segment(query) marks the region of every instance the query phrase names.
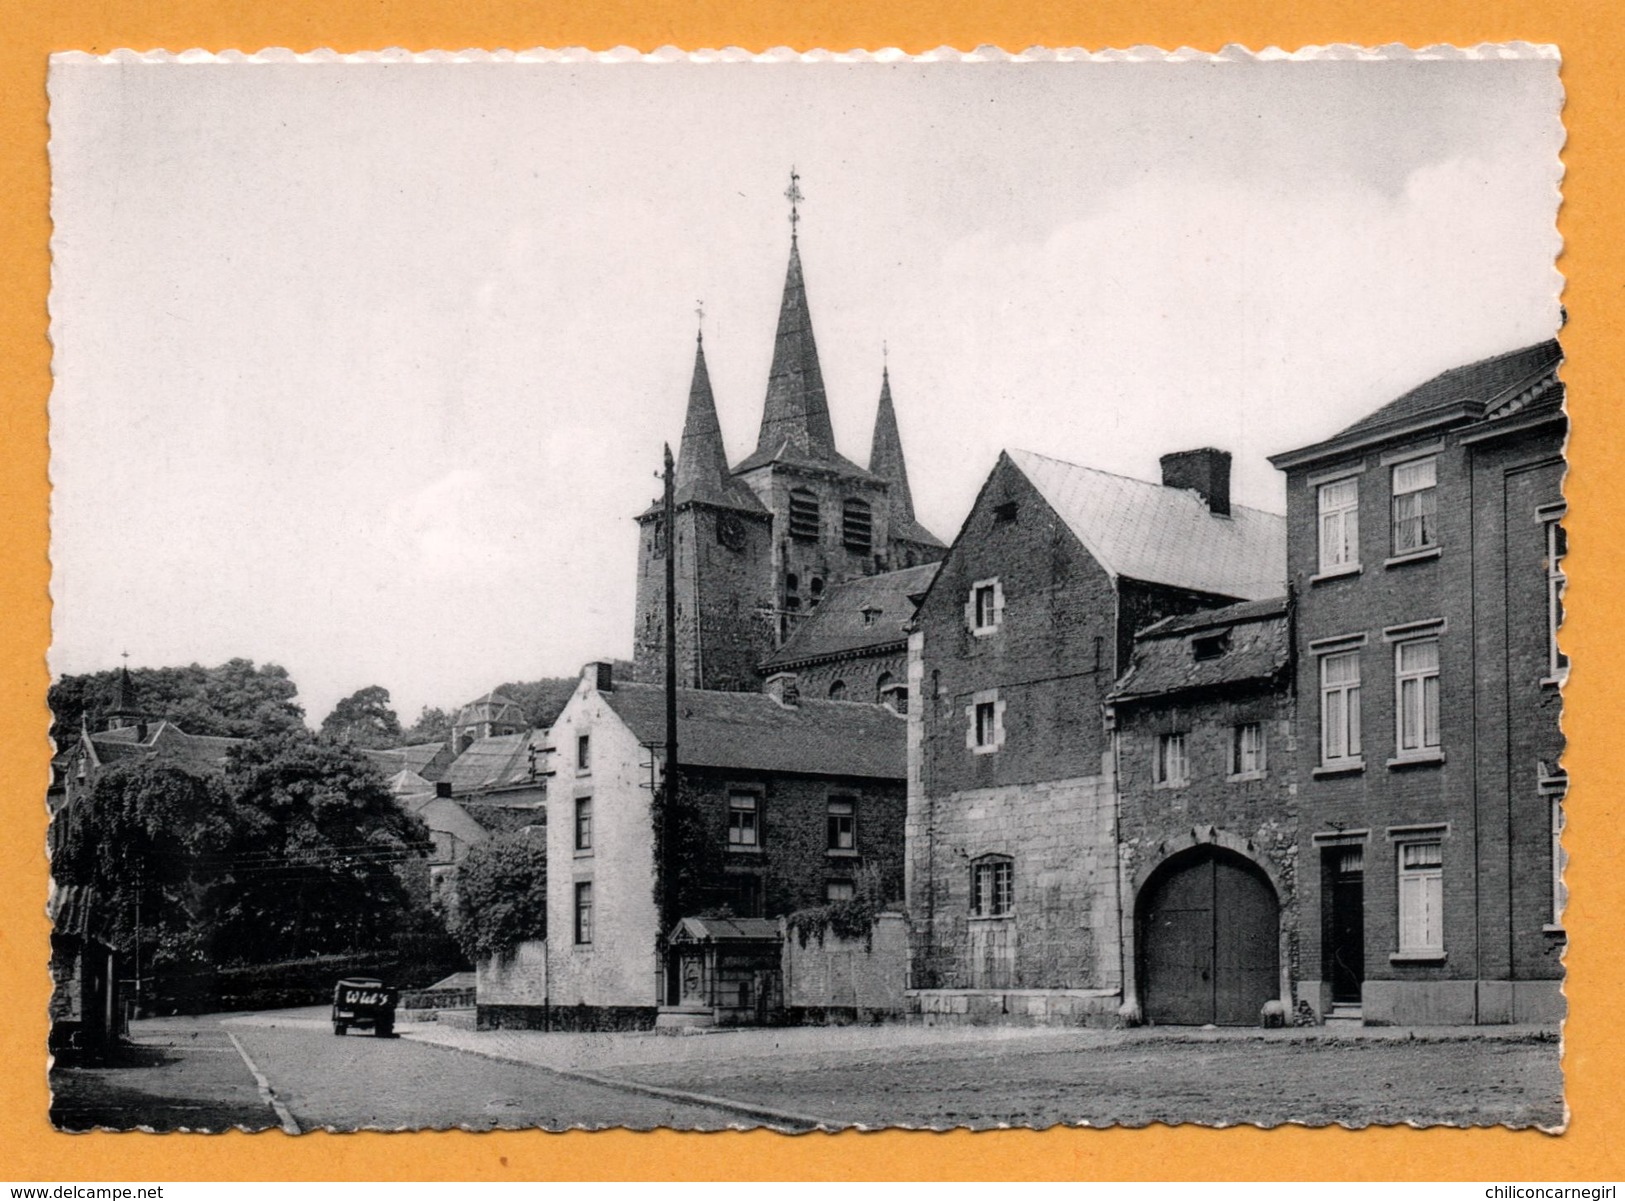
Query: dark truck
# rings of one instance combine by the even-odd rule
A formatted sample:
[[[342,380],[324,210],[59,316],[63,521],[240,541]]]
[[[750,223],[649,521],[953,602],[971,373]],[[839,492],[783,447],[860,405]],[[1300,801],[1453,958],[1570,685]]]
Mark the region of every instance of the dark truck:
[[[398,1000],[398,990],[386,986],[379,980],[371,978],[345,978],[335,985],[332,1012],[334,1035],[344,1036],[350,1027],[371,1028],[376,1037],[393,1037],[395,1011]]]

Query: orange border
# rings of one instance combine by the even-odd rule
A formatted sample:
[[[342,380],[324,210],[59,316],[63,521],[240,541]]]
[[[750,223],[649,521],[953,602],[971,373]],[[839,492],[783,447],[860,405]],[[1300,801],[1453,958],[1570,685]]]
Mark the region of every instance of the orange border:
[[[0,871],[9,904],[0,933],[0,1177],[24,1181],[286,1179],[781,1178],[1414,1179],[1621,1179],[1625,1166],[1608,1133],[1625,1127],[1612,1070],[1622,1062],[1616,987],[1625,983],[1625,953],[1609,941],[1625,895],[1625,872],[1608,870],[1606,857],[1621,826],[1619,760],[1604,753],[1614,735],[1602,680],[1620,677],[1620,645],[1606,638],[1611,616],[1625,617],[1625,556],[1620,545],[1625,503],[1608,502],[1611,465],[1625,465],[1625,417],[1611,402],[1609,383],[1625,377],[1625,344],[1616,312],[1625,248],[1619,213],[1625,157],[1622,145],[1625,35],[1613,0],[1412,3],[1408,0],[1208,0],[1099,0],[1087,6],[1040,0],[887,4],[837,0],[816,5],[746,4],[717,0],[541,6],[533,0],[307,0],[265,5],[220,5],[201,0],[0,0],[0,260],[8,266],[0,299],[0,662],[0,784],[12,835],[0,842]],[[1567,1067],[1572,1126],[1563,1137],[1497,1130],[1141,1130],[841,1135],[438,1133],[407,1135],[60,1135],[48,1128],[43,1061],[47,988],[43,857],[48,611],[46,405],[50,381],[45,309],[49,277],[45,70],[54,49],[331,47],[338,50],[556,46],[900,48],[918,53],[942,45],[1174,46],[1469,43],[1514,39],[1557,43],[1563,51],[1569,137],[1563,214],[1571,412],[1571,620],[1563,635],[1576,664],[1569,690],[1571,936]]]

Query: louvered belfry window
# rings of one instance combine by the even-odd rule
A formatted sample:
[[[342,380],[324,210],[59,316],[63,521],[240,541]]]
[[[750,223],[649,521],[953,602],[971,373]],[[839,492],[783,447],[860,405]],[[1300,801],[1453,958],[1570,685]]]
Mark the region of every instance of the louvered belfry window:
[[[849,499],[844,502],[843,511],[843,543],[847,548],[864,553],[868,552],[872,543],[872,522],[870,506],[867,502],[857,499]]]
[[[820,510],[818,498],[815,493],[805,489],[795,489],[789,493],[789,533],[792,538],[803,540],[816,541],[820,534]]]

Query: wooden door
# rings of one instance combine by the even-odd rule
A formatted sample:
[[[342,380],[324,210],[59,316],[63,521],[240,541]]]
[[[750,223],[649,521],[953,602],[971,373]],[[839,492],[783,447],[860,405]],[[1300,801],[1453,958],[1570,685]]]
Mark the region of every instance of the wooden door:
[[[1329,880],[1329,903],[1326,907],[1324,936],[1327,973],[1334,1003],[1357,1004],[1361,1002],[1364,976],[1363,883],[1363,856],[1359,849],[1334,848],[1327,853],[1324,862],[1324,878]]]
[[[1278,995],[1279,908],[1271,886],[1258,869],[1236,855],[1204,847],[1173,862],[1151,880],[1142,893],[1140,930],[1142,1003],[1145,1019],[1153,1023],[1187,1025],[1252,1025],[1259,1021],[1262,1004]]]

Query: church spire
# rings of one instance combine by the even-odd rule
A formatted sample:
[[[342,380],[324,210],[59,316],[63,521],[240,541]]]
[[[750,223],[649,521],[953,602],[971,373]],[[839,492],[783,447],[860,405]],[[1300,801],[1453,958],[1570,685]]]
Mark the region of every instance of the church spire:
[[[693,375],[674,481],[676,504],[698,502],[756,511],[761,507],[753,493],[730,474],[705,357],[702,332],[697,334]]]
[[[799,187],[799,177],[793,170],[786,196],[791,202],[792,241],[758,446],[750,461],[771,459],[786,445],[813,459],[836,458],[835,445],[807,299],[798,244],[799,205],[804,198]]]
[[[889,365],[883,364],[882,382],[869,463],[869,471],[888,483],[889,527],[894,538],[936,547],[943,545],[938,539],[917,522],[889,381]]]

